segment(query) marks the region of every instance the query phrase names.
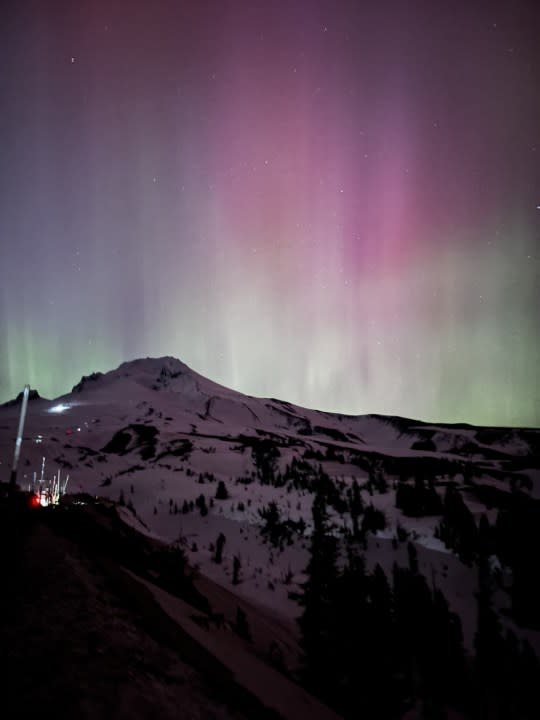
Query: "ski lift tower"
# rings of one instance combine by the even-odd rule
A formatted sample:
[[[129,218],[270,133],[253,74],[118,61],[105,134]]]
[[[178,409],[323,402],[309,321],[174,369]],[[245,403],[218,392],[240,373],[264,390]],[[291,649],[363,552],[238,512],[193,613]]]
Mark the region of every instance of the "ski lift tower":
[[[17,434],[15,446],[13,462],[9,486],[9,490],[10,494],[14,493],[16,486],[17,470],[22,442],[23,437],[23,433],[27,410],[30,387],[27,383],[24,388]]]

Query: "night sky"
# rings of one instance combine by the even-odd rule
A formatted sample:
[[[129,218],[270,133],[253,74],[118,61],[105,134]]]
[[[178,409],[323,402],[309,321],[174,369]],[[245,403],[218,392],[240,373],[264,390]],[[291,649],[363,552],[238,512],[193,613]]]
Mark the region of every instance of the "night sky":
[[[212,0],[68,0],[5,0],[0,11],[0,402],[14,396],[26,381],[48,398],[68,391],[83,373],[108,370],[134,357],[174,355],[209,378],[249,394],[278,397],[319,409],[355,413],[381,412],[430,420],[519,425],[540,425],[540,333],[534,315],[540,303],[540,2],[406,0]]]

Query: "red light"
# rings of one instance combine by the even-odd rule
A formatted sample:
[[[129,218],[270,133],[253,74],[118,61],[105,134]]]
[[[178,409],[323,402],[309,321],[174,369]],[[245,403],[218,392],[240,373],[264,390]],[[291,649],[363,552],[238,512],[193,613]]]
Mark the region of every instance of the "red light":
[[[31,497],[30,504],[32,508],[36,508],[40,506],[41,504],[39,497],[35,495],[34,495]]]

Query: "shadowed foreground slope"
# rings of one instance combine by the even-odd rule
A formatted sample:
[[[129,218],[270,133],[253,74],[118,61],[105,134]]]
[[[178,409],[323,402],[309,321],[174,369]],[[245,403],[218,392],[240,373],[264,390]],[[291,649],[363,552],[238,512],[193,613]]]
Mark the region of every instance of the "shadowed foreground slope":
[[[5,579],[1,603],[0,644],[5,651],[6,671],[1,675],[2,716],[7,718],[28,717],[38,709],[52,712],[58,718],[176,718],[218,720],[229,718],[257,718],[273,720],[307,714],[317,720],[331,720],[336,716],[302,690],[246,650],[225,621],[226,629],[201,629],[192,618],[212,618],[209,601],[192,586],[188,569],[180,567],[172,551],[134,531],[119,520],[116,508],[100,505],[31,512],[4,506],[0,507],[1,560]],[[170,559],[178,572],[171,573]]]
[[[101,566],[72,542],[58,535],[40,523],[33,523],[25,528],[19,526],[11,536],[6,538],[4,525],[2,536],[2,561],[6,572],[2,604],[1,645],[6,651],[2,681],[3,717],[26,717],[38,710],[50,709],[57,718],[166,718],[221,719],[244,716],[239,710],[226,707],[210,680],[181,659],[181,654],[157,642],[145,628],[150,618],[143,619],[117,591],[110,577],[103,574]],[[15,554],[10,562],[6,558],[10,545]]]

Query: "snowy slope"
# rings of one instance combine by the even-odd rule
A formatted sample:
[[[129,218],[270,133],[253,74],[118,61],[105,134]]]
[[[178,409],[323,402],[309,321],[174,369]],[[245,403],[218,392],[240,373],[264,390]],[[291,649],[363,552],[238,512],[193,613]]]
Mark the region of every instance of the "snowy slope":
[[[395,540],[398,525],[417,543],[421,570],[444,590],[451,607],[462,616],[466,644],[471,647],[474,625],[471,609],[476,580],[473,573],[434,536],[438,517],[406,517],[395,506],[395,486],[398,480],[414,476],[418,471],[432,476],[441,497],[450,478],[462,486],[467,470],[474,470],[474,484],[488,484],[506,493],[512,484],[539,498],[538,450],[539,430],[425,424],[415,420],[372,415],[347,416],[298,407],[282,400],[246,396],[202,377],[175,358],[167,357],[126,362],[115,370],[82,378],[72,391],[52,401],[37,399],[30,401],[19,476],[21,486],[30,486],[45,460],[45,474],[69,475],[69,490],[120,500],[131,508],[123,512],[139,528],[170,543],[184,537],[191,559],[207,577],[290,622],[299,614],[298,606],[288,595],[302,580],[308,557],[312,496],[309,487],[294,487],[291,482],[266,484],[261,467],[269,461],[275,475],[285,476],[292,463],[303,463],[306,478],[321,468],[344,493],[356,478],[364,501],[385,512],[387,529],[369,537],[366,554],[372,566],[378,561],[388,573],[394,563],[407,564],[405,545]],[[275,501],[282,519],[306,523],[304,532],[295,532],[282,548],[271,546],[261,533],[264,523],[259,511]],[[0,475],[8,480],[19,411],[17,403],[0,407]],[[371,473],[382,463],[388,487],[384,493],[367,484]],[[350,514],[331,511],[337,535],[352,527]],[[483,512],[493,513],[469,491],[463,495],[477,520]],[[226,537],[221,564],[214,561],[215,544],[220,532]],[[238,555],[241,563],[240,582],[233,585],[233,558]],[[208,513],[188,507],[204,494]],[[225,483],[227,499],[215,498],[219,481]]]

